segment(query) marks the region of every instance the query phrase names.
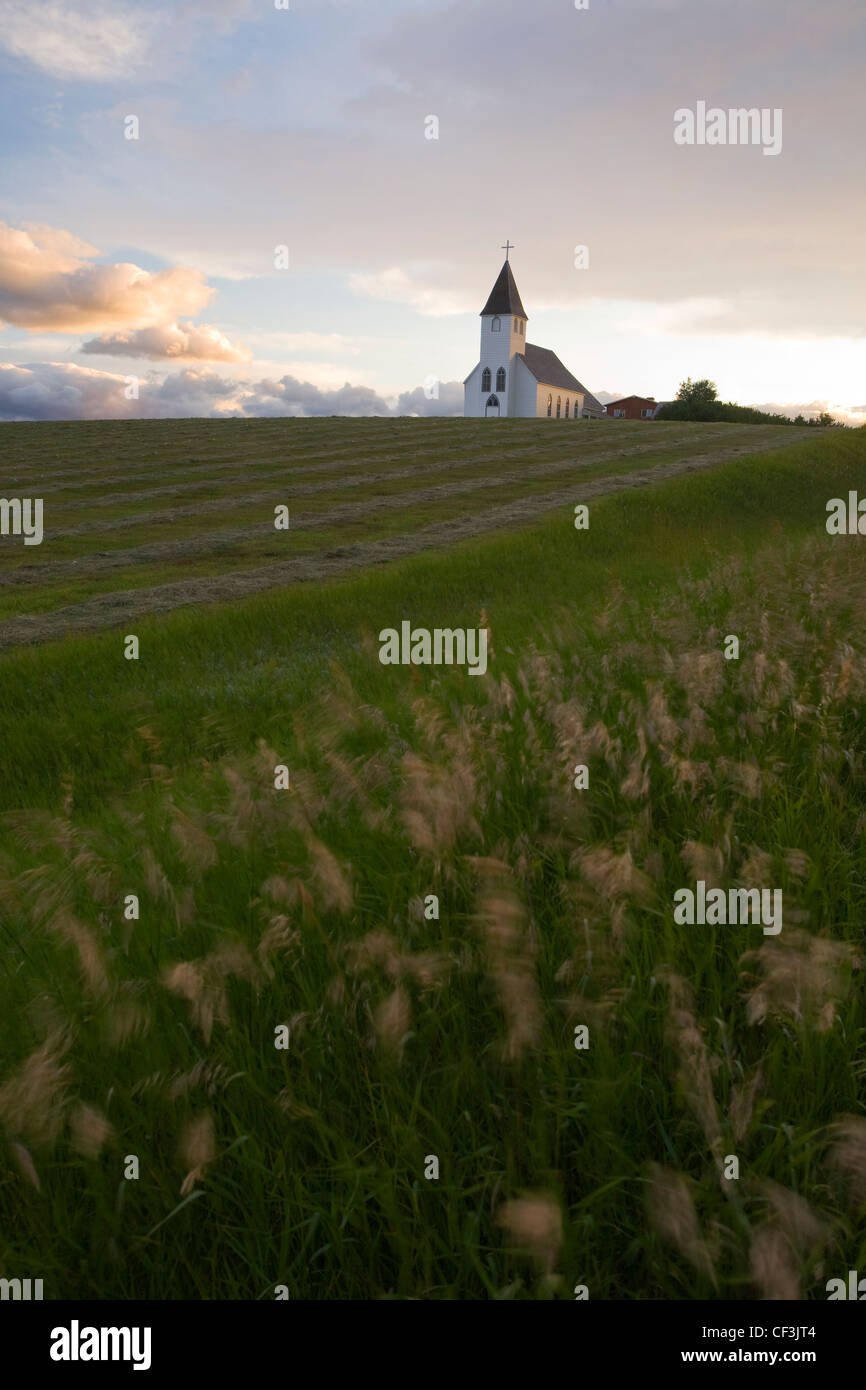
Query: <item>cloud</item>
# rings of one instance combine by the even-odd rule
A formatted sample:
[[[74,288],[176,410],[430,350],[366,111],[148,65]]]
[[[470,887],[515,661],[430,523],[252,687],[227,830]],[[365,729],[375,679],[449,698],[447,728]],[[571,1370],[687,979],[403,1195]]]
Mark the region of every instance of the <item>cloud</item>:
[[[464,405],[464,389],[462,383],[455,381],[437,383],[438,395],[429,399],[424,387],[417,387],[412,390],[399,395],[396,410],[397,415],[438,416],[462,416]]]
[[[253,352],[239,344],[235,345],[218,329],[206,324],[197,325],[188,322],[152,326],[136,330],[100,336],[82,344],[81,351],[88,354],[174,360],[184,358],[206,361],[250,362]]]
[[[407,305],[426,315],[439,317],[469,312],[474,306],[474,300],[465,294],[456,294],[452,291],[429,286],[413,278],[401,267],[391,267],[377,272],[352,274],[349,279],[350,287],[357,292],[388,301]]]
[[[355,291],[434,314],[479,309],[500,261],[505,231],[517,245],[515,268],[522,291],[532,282],[534,305],[576,303],[584,292],[606,300],[707,301],[703,318],[735,292],[739,304],[724,326],[787,336],[792,330],[852,336],[861,333],[866,271],[861,242],[863,195],[849,171],[857,166],[862,104],[862,46],[852,5],[798,0],[764,0],[759,7],[725,1],[595,5],[585,14],[556,0],[509,7],[505,25],[501,0],[476,0],[475,4],[395,6],[393,23],[386,24],[382,6],[356,6],[366,31],[349,78],[338,72],[347,100],[331,98],[332,64],[298,63],[300,81],[327,87],[330,113],[297,97],[280,110],[269,97],[274,70],[253,63],[256,120],[229,104],[216,141],[208,123],[167,113],[147,138],[158,142],[162,179],[184,180],[196,234],[214,256],[236,238],[236,218],[244,217],[244,245],[270,245],[289,205],[299,204],[292,228],[292,264],[312,269],[346,267]],[[673,110],[704,96],[731,105],[785,106],[783,158],[769,161],[752,149],[684,149],[673,144]],[[502,77],[517,70],[540,90],[514,120],[515,83]],[[225,167],[231,168],[236,214],[214,216]],[[564,155],[550,133],[566,131],[581,143],[574,156]],[[504,140],[511,177],[487,178]],[[424,140],[427,112],[442,116],[440,141]],[[591,248],[591,267],[578,272],[572,252],[578,243]],[[618,40],[625,12],[632,40],[626,52]],[[574,200],[581,179],[592,183],[593,197]],[[622,150],[630,150],[628,179],[621,170]],[[352,207],[351,237],[346,236],[345,207]],[[282,154],[291,139],[291,170]],[[407,251],[424,272],[405,264]],[[788,229],[780,252],[779,227]]]
[[[132,263],[94,264],[88,259],[100,253],[63,230],[30,223],[17,230],[0,221],[0,319],[24,328],[67,332],[97,330],[116,323],[128,328],[145,327],[155,323],[174,323],[181,314],[197,314],[217,292],[206,284],[201,272],[181,266],[151,273]]]
[[[388,416],[394,414],[385,399],[370,388],[346,383],[338,389],[323,389],[286,375],[277,380],[262,379],[257,381],[227,378],[211,370],[188,368],[160,379],[152,375],[138,382],[139,399],[126,399],[132,378],[65,363],[33,363],[20,366],[0,363],[0,420],[86,420],[91,419],[221,417],[235,415],[248,417],[323,416],[334,414],[353,416]]]
[[[849,407],[833,404],[826,400],[814,400],[807,403],[748,403],[752,408],[774,414],[781,414],[791,419],[801,414],[806,419],[816,418],[824,412],[829,412],[837,422],[849,425],[859,425],[863,422],[857,418],[859,411],[863,408],[854,406]]]
[[[81,346],[83,353],[161,359],[191,359],[248,363],[253,355],[247,348],[232,343],[217,327],[178,320],[179,313],[197,313],[217,292],[206,283],[200,271],[181,266],[151,273],[130,262],[105,265],[92,263],[98,251],[66,230],[28,223],[19,230],[0,222],[0,319],[27,329],[69,332],[103,328],[108,324],[122,325],[116,333],[103,333]]]
[[[202,6],[177,3],[158,4],[153,0],[133,4],[110,0],[0,0],[0,47],[15,58],[23,59],[50,76],[72,81],[115,82],[147,73],[158,53],[160,76],[178,59],[200,58],[203,41]],[[249,14],[253,0],[208,0],[206,11],[207,39],[218,39],[233,31]]]
[[[0,420],[70,420],[126,418],[135,414],[134,403],[124,400],[125,379],[108,374],[60,363],[40,363],[21,366],[0,363]]]
[[[144,13],[115,3],[60,0],[0,0],[0,44],[11,56],[24,59],[53,76],[65,79],[112,80],[128,77],[139,68],[145,58],[150,21]]]
[[[400,395],[395,410],[371,388],[347,383],[337,389],[325,389],[287,375],[277,379],[232,379],[206,369],[185,369],[160,379],[153,374],[139,381],[139,399],[126,399],[131,378],[66,363],[33,363],[23,366],[0,363],[0,420],[83,420],[87,419],[221,417],[236,415],[252,418],[343,415],[357,417],[400,415],[454,415],[462,413],[462,385],[457,382],[440,383],[438,399],[427,400],[423,386]]]
[[[242,398],[243,414],[257,416],[318,416],[335,414],[355,416],[388,415],[392,413],[384,399],[369,387],[352,385],[348,382],[338,389],[324,389],[286,375],[277,381],[265,380],[247,384],[250,389]]]
[[[348,335],[336,332],[325,333],[314,331],[295,332],[284,330],[263,330],[253,332],[247,335],[249,342],[269,353],[295,353],[301,351],[323,352],[329,354],[348,354],[357,355],[376,347],[382,340],[366,335]]]

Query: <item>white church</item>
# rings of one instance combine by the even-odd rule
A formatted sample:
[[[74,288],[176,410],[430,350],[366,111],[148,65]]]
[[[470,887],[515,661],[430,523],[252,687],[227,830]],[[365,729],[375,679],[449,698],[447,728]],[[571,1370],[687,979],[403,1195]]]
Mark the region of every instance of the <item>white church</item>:
[[[527,319],[510,265],[506,246],[506,260],[481,314],[481,360],[464,382],[464,417],[481,418],[500,417],[584,419],[605,417],[605,408],[567,369],[553,351],[525,342]]]

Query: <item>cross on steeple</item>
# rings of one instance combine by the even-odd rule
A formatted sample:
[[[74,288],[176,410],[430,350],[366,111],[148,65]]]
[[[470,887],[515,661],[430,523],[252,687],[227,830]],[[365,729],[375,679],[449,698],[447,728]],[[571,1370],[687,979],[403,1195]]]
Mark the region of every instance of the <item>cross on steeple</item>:
[[[500,248],[506,250],[506,262],[509,258],[509,253],[510,249],[514,249],[513,243],[511,245],[509,238],[504,246]]]

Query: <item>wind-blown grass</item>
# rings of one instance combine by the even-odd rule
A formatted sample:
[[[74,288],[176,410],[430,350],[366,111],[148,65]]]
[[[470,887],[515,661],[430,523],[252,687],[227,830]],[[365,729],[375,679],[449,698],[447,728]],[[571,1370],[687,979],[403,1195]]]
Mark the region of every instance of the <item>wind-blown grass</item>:
[[[824,504],[862,473],[865,434],[816,441],[807,471],[799,449],[593,505],[586,534],[558,521],[330,587],[147,625],[141,663],[123,663],[116,633],[4,660],[6,709],[22,703],[25,677],[42,673],[36,727],[65,703],[40,796],[32,746],[12,758],[1,866],[0,1275],[44,1278],[46,1297],[270,1297],[281,1283],[296,1297],[571,1298],[578,1282],[595,1298],[812,1297],[865,1260],[866,1130],[862,1101],[866,651],[860,539],[826,536]],[[375,632],[407,615],[417,624],[490,623],[490,675],[380,667]],[[697,879],[784,889],[784,930],[772,939],[757,926],[686,927],[673,922],[673,893]],[[723,659],[726,634],[740,636],[740,661]],[[274,767],[290,766],[290,789],[274,790]],[[589,766],[589,789],[573,788],[575,765]],[[127,894],[140,898],[140,920],[123,917]],[[723,1177],[727,1155],[740,1158],[740,1180]],[[123,1179],[127,1155],[139,1157],[139,1180]],[[273,1047],[278,1025],[289,1025],[289,1049]],[[87,693],[102,688],[105,705],[88,713]],[[577,1026],[589,1027],[589,1049],[574,1049]],[[428,1157],[439,1158],[439,1180],[424,1178]]]

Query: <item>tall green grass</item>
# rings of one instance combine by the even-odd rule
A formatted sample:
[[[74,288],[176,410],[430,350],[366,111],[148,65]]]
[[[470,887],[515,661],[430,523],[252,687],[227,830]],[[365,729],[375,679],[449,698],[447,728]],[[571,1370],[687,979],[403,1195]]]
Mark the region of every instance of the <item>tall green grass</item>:
[[[142,660],[125,663],[118,632],[6,657],[0,665],[8,753],[0,889],[0,1127],[0,1277],[43,1277],[47,1297],[270,1298],[281,1283],[297,1298],[571,1298],[578,1282],[595,1298],[824,1297],[824,1281],[866,1260],[862,965],[866,883],[863,702],[866,680],[859,539],[825,535],[825,503],[862,479],[866,434],[842,435],[591,505],[589,532],[575,532],[568,502],[551,522],[334,584],[141,624]],[[457,670],[382,668],[375,634],[386,625],[475,626],[484,609],[495,653],[485,680]],[[756,926],[681,927],[672,920],[673,893],[701,878],[784,889],[785,927],[777,939]],[[740,636],[740,661],[721,656],[728,633]],[[276,764],[290,766],[291,789],[274,790]],[[140,920],[124,920],[126,895],[139,896]],[[575,765],[589,766],[589,789],[574,790]],[[277,1025],[290,1026],[289,1050],[273,1047]],[[740,1158],[739,1180],[721,1176],[729,1154]],[[578,1025],[590,1028],[589,1050],[573,1047]],[[129,1154],[141,1163],[137,1181],[122,1177]],[[429,1155],[439,1158],[439,1180],[423,1176]],[[424,915],[429,894],[439,897],[439,920]]]

